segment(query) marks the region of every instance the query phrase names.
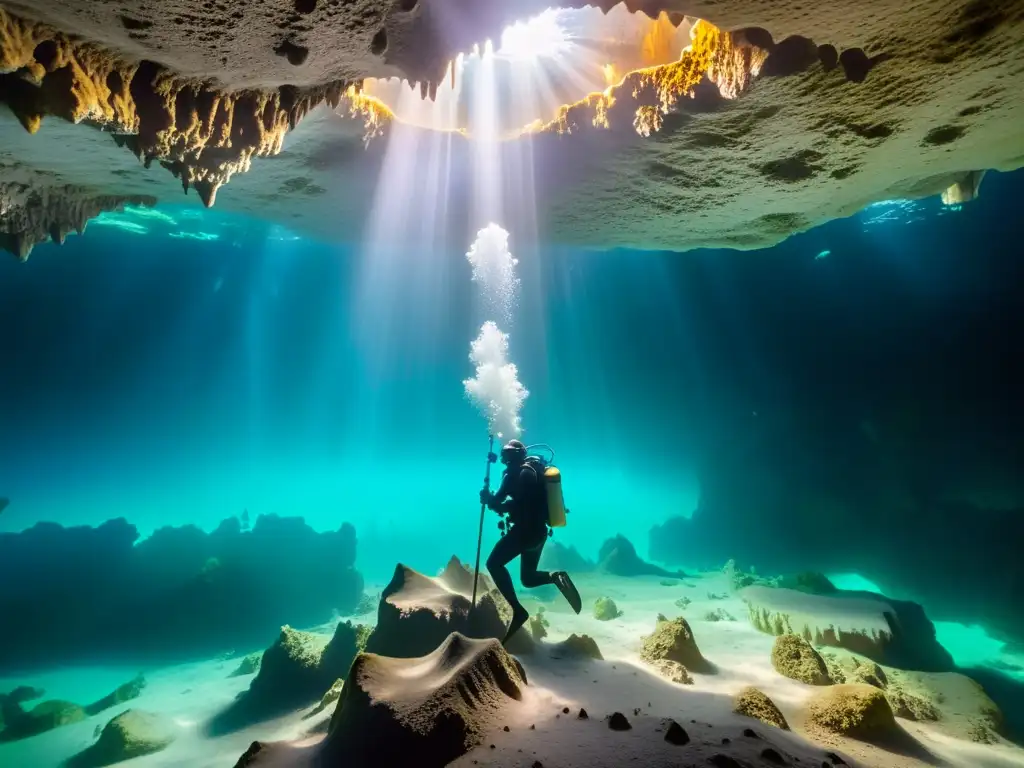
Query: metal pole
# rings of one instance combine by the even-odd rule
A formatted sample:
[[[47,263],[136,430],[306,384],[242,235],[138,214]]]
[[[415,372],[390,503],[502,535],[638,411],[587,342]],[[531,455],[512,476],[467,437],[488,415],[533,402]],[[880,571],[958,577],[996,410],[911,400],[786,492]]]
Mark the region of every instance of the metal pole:
[[[478,543],[477,547],[474,574],[472,601],[471,606],[475,609],[482,543],[482,537],[486,505],[487,504],[481,503],[478,536]],[[484,481],[484,488],[489,490],[490,475],[493,453],[494,437],[492,433],[489,437],[489,444],[487,462]]]

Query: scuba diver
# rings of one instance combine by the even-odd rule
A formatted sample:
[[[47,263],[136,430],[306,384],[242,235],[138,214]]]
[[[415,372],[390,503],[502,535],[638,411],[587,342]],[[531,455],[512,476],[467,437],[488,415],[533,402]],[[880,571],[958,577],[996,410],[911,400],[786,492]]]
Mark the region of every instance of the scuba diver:
[[[581,598],[570,577],[565,571],[546,572],[538,570],[539,561],[548,536],[549,514],[548,491],[544,474],[544,464],[536,457],[527,458],[527,447],[519,440],[511,440],[501,450],[500,458],[505,467],[498,492],[492,493],[485,487],[480,494],[480,501],[490,509],[508,517],[510,525],[504,532],[486,561],[486,565],[496,587],[512,608],[513,615],[503,643],[508,641],[527,621],[529,614],[518,599],[506,565],[520,556],[521,580],[524,587],[533,588],[553,583],[578,615],[581,610]],[[560,484],[557,493],[561,499]],[[559,525],[564,524],[563,514]]]

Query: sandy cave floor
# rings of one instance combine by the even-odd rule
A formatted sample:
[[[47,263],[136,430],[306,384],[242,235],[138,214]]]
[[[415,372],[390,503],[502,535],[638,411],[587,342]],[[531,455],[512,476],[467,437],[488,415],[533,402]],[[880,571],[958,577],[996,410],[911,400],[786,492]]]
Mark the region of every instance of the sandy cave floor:
[[[593,574],[577,577],[585,608],[578,617],[559,599],[543,603],[527,591],[524,602],[532,612],[542,605],[550,625],[545,643],[556,643],[573,632],[593,636],[605,657],[605,662],[554,660],[545,650],[522,658],[530,683],[528,696],[513,709],[506,721],[510,731],[488,734],[482,745],[453,764],[459,766],[527,766],[539,761],[543,766],[704,765],[719,750],[760,765],[759,752],[769,744],[793,757],[812,754],[802,736],[800,708],[815,689],[777,674],[769,663],[773,638],[756,631],[746,620],[746,607],[738,598],[710,599],[708,595],[728,593],[725,575],[712,572],[665,587],[657,577],[622,578]],[[234,657],[145,671],[148,685],[138,699],[77,723],[22,741],[0,745],[0,765],[51,768],[94,742],[96,730],[124,709],[133,708],[169,715],[179,731],[176,741],[161,753],[120,763],[127,768],[189,765],[193,768],[230,768],[253,740],[268,741],[302,739],[332,711],[304,720],[309,708],[214,739],[204,737],[201,724],[248,686],[252,676],[228,678],[242,654],[259,649],[239,649]],[[850,765],[907,767],[940,764],[986,768],[1024,766],[1024,750],[1007,742],[993,745],[977,744],[946,735],[942,722],[927,724],[899,720],[900,725],[934,757],[930,762],[890,753],[859,742],[840,739],[817,745],[840,753]],[[673,603],[684,595],[693,600],[685,611],[704,656],[718,667],[718,675],[694,675],[694,686],[667,683],[639,661],[640,637],[652,631],[658,612],[673,617],[682,613]],[[133,676],[138,669],[64,669],[28,678],[0,680],[0,691],[25,683],[46,688],[48,697],[90,701]],[[791,734],[731,713],[731,697],[748,684],[760,688],[774,700],[795,730]],[[673,748],[662,740],[666,717],[685,727],[692,740],[685,748]],[[606,623],[593,618],[592,605],[598,596],[612,597],[623,614]],[[610,731],[603,719],[615,710],[624,713],[634,726],[629,732]],[[737,619],[711,622],[701,617],[720,608]],[[582,722],[575,717],[582,706],[591,718]],[[762,739],[742,736],[751,727]],[[373,621],[372,614],[355,620]]]

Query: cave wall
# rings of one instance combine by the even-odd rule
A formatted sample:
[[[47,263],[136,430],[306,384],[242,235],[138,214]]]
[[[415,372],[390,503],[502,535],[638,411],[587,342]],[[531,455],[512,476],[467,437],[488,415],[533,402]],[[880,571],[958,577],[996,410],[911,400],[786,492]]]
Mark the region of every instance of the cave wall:
[[[657,560],[707,568],[720,567],[728,558],[767,574],[812,570],[829,573],[856,572],[879,584],[888,594],[920,601],[933,619],[978,623],[991,630],[1024,639],[1024,613],[1019,606],[1024,590],[1024,563],[1020,556],[1024,533],[1024,506],[1009,506],[1021,491],[1016,468],[1024,450],[1013,422],[993,404],[911,403],[883,418],[844,421],[841,414],[818,408],[760,415],[708,453],[699,472],[702,494],[692,518],[676,517],[650,531],[650,553]]]

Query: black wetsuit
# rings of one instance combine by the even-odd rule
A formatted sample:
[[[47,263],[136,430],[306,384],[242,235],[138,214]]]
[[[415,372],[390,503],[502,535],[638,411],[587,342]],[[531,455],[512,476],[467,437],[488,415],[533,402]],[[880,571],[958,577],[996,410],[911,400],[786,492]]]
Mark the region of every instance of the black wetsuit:
[[[522,609],[515,592],[511,578],[506,566],[517,556],[521,558],[521,581],[524,587],[531,588],[553,583],[552,573],[538,570],[539,561],[548,536],[547,519],[546,490],[543,481],[532,466],[524,464],[505,470],[499,490],[492,495],[488,507],[493,510],[508,514],[511,526],[495,546],[486,563],[495,585],[513,609]]]

